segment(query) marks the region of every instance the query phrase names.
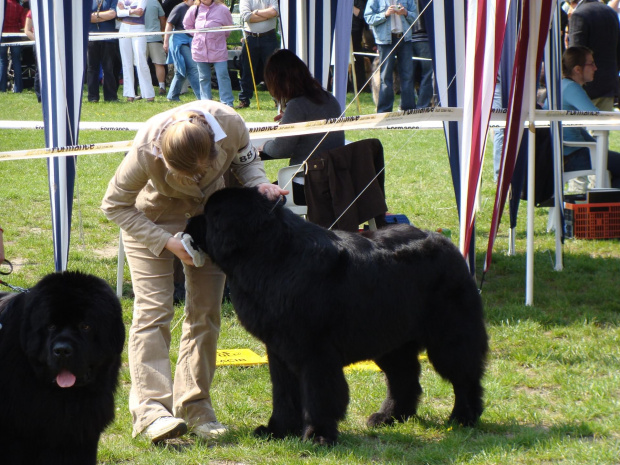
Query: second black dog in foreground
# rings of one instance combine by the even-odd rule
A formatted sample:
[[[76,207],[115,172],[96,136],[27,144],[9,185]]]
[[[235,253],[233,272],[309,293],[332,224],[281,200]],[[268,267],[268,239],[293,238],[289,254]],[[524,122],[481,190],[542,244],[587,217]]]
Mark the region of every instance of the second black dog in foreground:
[[[15,465],[96,465],[99,436],[114,419],[114,396],[117,385],[125,334],[120,302],[111,288],[105,281],[95,276],[76,272],[64,272],[47,275],[27,293],[15,294],[0,294],[0,464]]]
[[[368,418],[368,425],[376,426],[405,420],[415,414],[421,393],[419,353],[425,349],[435,370],[454,386],[455,402],[450,419],[464,425],[475,424],[483,410],[481,382],[488,345],[480,296],[461,254],[447,238],[405,224],[361,234],[327,230],[303,220],[282,207],[276,207],[254,189],[224,189],[210,197],[203,215],[191,219],[186,230],[228,276],[233,303],[240,321],[247,330],[266,344],[273,392],[273,411],[267,426],[260,426],[254,433],[281,437],[291,434],[313,439],[316,443],[331,444],[337,440],[337,423],[345,417],[349,394],[342,367],[354,362],[372,359],[384,371],[387,382],[387,396],[379,410]]]

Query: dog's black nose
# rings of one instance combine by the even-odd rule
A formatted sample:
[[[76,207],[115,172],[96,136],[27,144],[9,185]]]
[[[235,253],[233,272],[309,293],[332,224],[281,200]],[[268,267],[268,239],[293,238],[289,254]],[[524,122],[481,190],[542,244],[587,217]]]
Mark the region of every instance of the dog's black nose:
[[[72,355],[73,349],[71,345],[65,342],[58,342],[53,345],[52,351],[55,357],[62,358],[68,358]]]

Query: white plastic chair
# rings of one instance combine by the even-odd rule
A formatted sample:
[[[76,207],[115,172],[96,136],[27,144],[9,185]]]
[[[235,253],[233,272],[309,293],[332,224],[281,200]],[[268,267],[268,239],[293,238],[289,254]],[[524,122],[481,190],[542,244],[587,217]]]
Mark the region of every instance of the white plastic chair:
[[[596,142],[578,142],[564,141],[564,146],[573,147],[585,147],[589,149],[591,166],[592,168],[587,170],[569,171],[563,171],[563,180],[564,186],[574,179],[581,177],[593,176],[596,174],[595,167],[597,166],[596,161],[597,154],[596,147]],[[547,230],[549,232],[555,229],[556,222],[555,207],[549,207]],[[606,175],[601,185],[603,187],[609,187],[611,184],[611,180],[609,171],[606,171]],[[586,181],[586,190],[589,184]]]
[[[302,165],[292,165],[280,169],[278,172],[278,185],[282,188],[288,190],[289,194],[285,196],[286,200],[285,208],[287,208],[297,215],[305,217],[307,216],[307,205],[299,205],[294,202],[293,193],[293,182],[292,178],[297,174],[303,174],[304,170]]]

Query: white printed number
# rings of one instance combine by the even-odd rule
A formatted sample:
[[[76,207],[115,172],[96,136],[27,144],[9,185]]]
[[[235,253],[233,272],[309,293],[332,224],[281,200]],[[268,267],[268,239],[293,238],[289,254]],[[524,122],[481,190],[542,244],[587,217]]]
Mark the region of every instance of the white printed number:
[[[238,165],[245,165],[255,160],[257,156],[257,152],[255,147],[251,143],[246,147],[238,152],[233,164]]]

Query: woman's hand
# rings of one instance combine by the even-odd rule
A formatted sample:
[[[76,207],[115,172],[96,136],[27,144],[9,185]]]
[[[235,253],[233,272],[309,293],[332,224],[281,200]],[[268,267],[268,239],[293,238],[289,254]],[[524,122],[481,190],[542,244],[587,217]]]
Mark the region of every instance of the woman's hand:
[[[173,236],[169,238],[164,248],[170,251],[181,260],[184,264],[194,266],[194,263],[192,257],[185,249],[181,241]]]
[[[288,192],[290,191],[282,189],[278,186],[274,184],[268,183],[258,184],[258,191],[269,199],[273,201],[277,200],[280,196],[284,196],[290,193]]]

